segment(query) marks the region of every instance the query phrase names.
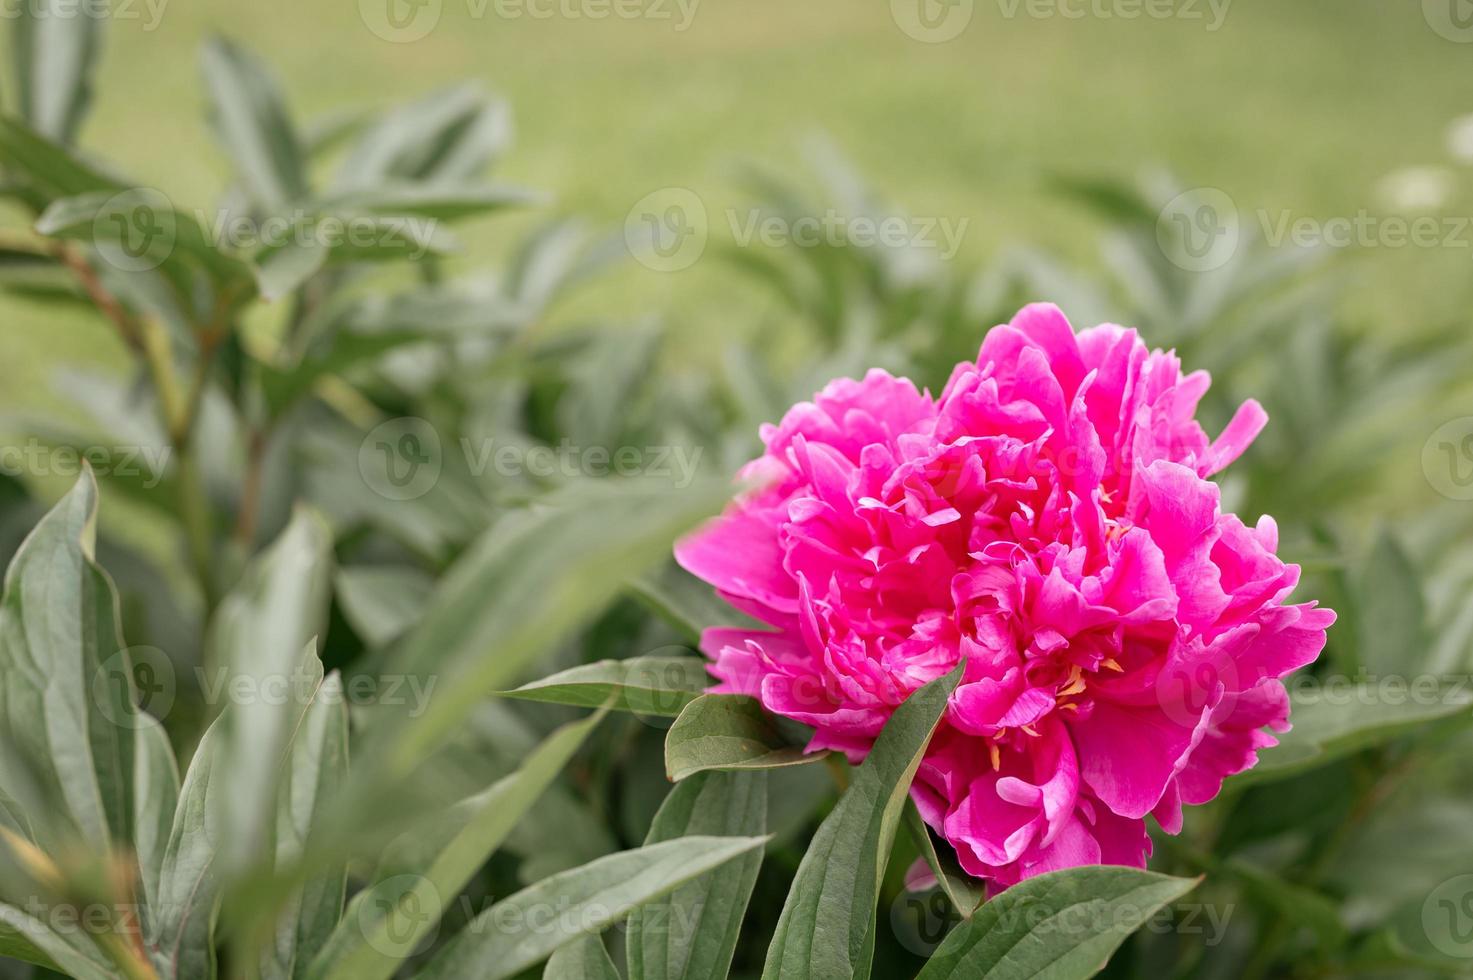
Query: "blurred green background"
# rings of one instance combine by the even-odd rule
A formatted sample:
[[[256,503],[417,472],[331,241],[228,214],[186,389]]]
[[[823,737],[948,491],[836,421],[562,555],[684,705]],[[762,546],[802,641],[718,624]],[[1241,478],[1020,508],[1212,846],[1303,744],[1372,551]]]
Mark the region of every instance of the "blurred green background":
[[[1467,81],[1473,46],[1437,34],[1418,0],[1232,0],[1216,31],[1212,8],[1200,0],[1172,19],[1033,16],[1010,0],[978,0],[961,36],[945,43],[922,43],[901,32],[886,3],[845,0],[705,0],[694,7],[685,30],[675,0],[663,0],[669,18],[539,18],[478,0],[441,0],[438,21],[424,39],[388,42],[367,28],[379,0],[260,4],[208,0],[130,1],[129,14],[109,21],[95,107],[81,136],[84,147],[104,148],[140,182],[162,187],[187,206],[208,208],[230,172],[204,125],[197,52],[204,39],[223,32],[270,62],[300,117],[400,101],[467,78],[478,79],[512,105],[518,136],[500,176],[556,195],[548,210],[573,212],[617,230],[636,201],[660,187],[683,186],[698,192],[712,217],[712,235],[730,237],[723,211],[747,201],[731,178],[741,160],[792,170],[807,137],[823,132],[910,215],[969,221],[958,262],[983,264],[1005,243],[1027,243],[1086,267],[1097,263],[1098,222],[1050,188],[1052,176],[1128,178],[1150,168],[1167,169],[1186,185],[1224,189],[1255,228],[1259,211],[1315,218],[1410,213],[1385,186],[1387,177],[1410,167],[1441,167],[1445,212],[1467,211],[1469,174],[1448,153],[1447,126],[1473,107]],[[690,269],[662,274],[628,261],[579,297],[585,308],[619,317],[658,313],[671,321],[673,356],[700,360],[720,338],[775,314],[772,301],[710,249]],[[1445,247],[1360,248],[1338,298],[1347,317],[1371,330],[1405,335],[1467,319],[1473,232]],[[0,410],[69,411],[47,379],[59,363],[124,364],[124,351],[99,318],[6,298],[0,301],[0,361],[7,369]],[[478,263],[496,255],[544,212],[474,224],[462,236]],[[6,211],[2,224],[14,228],[22,216]]]

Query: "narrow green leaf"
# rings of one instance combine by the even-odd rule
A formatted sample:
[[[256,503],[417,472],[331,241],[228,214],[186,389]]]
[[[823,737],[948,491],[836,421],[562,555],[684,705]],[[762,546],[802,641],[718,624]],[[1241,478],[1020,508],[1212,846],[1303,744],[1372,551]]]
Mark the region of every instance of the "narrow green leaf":
[[[957,926],[930,959],[916,980],[1082,980],[1098,973],[1114,950],[1162,907],[1188,893],[1198,880],[1171,877],[1131,868],[1100,866],[1075,868],[1034,877],[1012,887],[982,905],[973,917]]]
[[[63,146],[42,134],[23,121],[7,115],[0,115],[0,156],[7,168],[18,174],[47,200],[99,191],[121,192],[125,187],[114,178],[106,176]]]
[[[30,0],[14,8],[14,51],[18,99],[22,114],[38,131],[63,144],[72,143],[92,96],[92,79],[104,18],[65,0]]]
[[[663,619],[681,632],[691,643],[698,643],[704,628],[722,626],[762,629],[763,625],[741,613],[717,596],[714,589],[672,562],[667,562],[661,569],[641,577],[632,586],[633,593]]]
[[[1446,719],[1458,718],[1463,723],[1473,722],[1473,693],[1461,684],[1443,684],[1430,679],[1411,678],[1401,685],[1371,684],[1326,685],[1323,689],[1291,692],[1292,730],[1280,736],[1278,746],[1260,750],[1257,766],[1233,779],[1241,784],[1278,778],[1324,764],[1348,754]]]
[[[256,277],[261,297],[268,302],[277,300],[289,295],[324,267],[327,263],[330,251],[326,244],[313,237],[301,241],[293,240],[277,248],[264,251],[256,260]]]
[[[17,959],[63,973],[78,980],[115,980],[115,969],[102,951],[84,935],[78,936],[76,942],[70,942],[44,922],[11,905],[0,904],[0,955]]]
[[[472,183],[437,183],[428,185],[405,181],[389,181],[379,185],[332,194],[322,199],[317,205],[325,212],[344,214],[412,215],[442,221],[451,221],[503,210],[547,203],[547,195],[523,188]]]
[[[474,84],[438,92],[388,111],[362,135],[344,162],[336,184],[342,188],[369,188],[394,178],[424,182],[465,180],[476,176],[506,147],[510,138],[510,116],[504,104],[486,97]]]
[[[420,616],[431,595],[434,582],[425,573],[411,566],[375,566],[346,567],[339,570],[334,580],[335,590],[345,618],[370,649],[379,649],[400,637]]]
[[[375,883],[353,898],[348,910],[306,975],[316,980],[377,980],[389,977],[437,925],[439,912],[455,898],[561,771],[603,716],[602,711],[553,733],[529,755],[523,767],[479,794],[459,802],[439,820],[424,825],[389,848]]]
[[[140,714],[135,743],[134,784],[134,832],[132,844],[138,863],[144,903],[142,917],[145,936],[152,931],[152,909],[158,905],[160,881],[180,791],[178,768],[169,740],[161,725]]]
[[[864,763],[855,771],[853,783],[815,834],[795,876],[768,953],[762,980],[864,980],[871,975],[879,892],[895,834],[913,777],[964,668],[964,664],[913,693],[895,712],[876,741]]]
[[[596,935],[589,935],[566,945],[554,952],[547,964],[543,974],[543,980],[623,980],[604,947],[602,940]]]
[[[323,816],[345,781],[348,764],[348,720],[341,679],[336,673],[324,680],[317,696],[308,708],[293,740],[276,819],[276,866],[290,868],[303,857],[313,831],[322,829]],[[345,864],[335,864],[310,876],[279,914],[275,941],[263,956],[259,971],[264,980],[292,980],[306,975],[308,966],[323,947],[342,917],[347,875]]]
[[[626,938],[627,963],[630,980],[724,980],[728,976],[742,922],[762,861],[762,851],[754,851],[677,888],[658,905],[640,907],[630,916]],[[758,836],[766,833],[767,773],[704,773],[686,781],[672,789],[653,821],[646,844],[690,836]]]
[[[160,872],[155,902],[150,907],[151,932],[145,937],[147,951],[161,980],[211,980],[215,977],[214,934],[221,884],[215,856],[225,837],[221,810],[226,806],[224,774],[229,772],[221,767],[221,723],[218,719],[203,736],[186,772]]]
[[[605,660],[572,668],[503,693],[505,697],[592,708],[609,702],[615,709],[671,717],[675,716],[712,683],[704,661],[697,657],[681,656],[646,656],[619,660]]]
[[[88,466],[72,490],[48,513],[21,545],[7,572],[0,617],[0,740],[20,755],[38,784],[33,790],[16,782],[23,775],[8,766],[0,770],[0,792],[22,801],[40,794],[48,812],[30,814],[44,849],[59,848],[75,833],[101,854],[132,837],[135,709],[130,665],[119,631],[117,600],[109,579],[93,560],[98,489]]]
[[[227,39],[216,39],[205,45],[201,62],[219,136],[253,201],[275,213],[306,195],[307,183],[299,140],[274,79],[257,59]]]
[[[1404,549],[1395,537],[1383,528],[1357,580],[1356,631],[1359,640],[1361,664],[1375,676],[1403,675],[1419,669],[1426,660],[1426,614],[1419,573]]]
[[[379,759],[379,771],[388,776],[408,772],[427,749],[456,727],[478,700],[516,679],[538,653],[586,623],[618,595],[627,580],[666,555],[675,538],[718,508],[728,489],[707,484],[681,492],[647,483],[606,480],[575,484],[527,511],[505,515],[459,559],[442,582],[418,626],[404,639],[392,662],[405,673],[440,677],[434,703],[418,718],[403,718],[385,737],[393,744]]]
[[[825,759],[826,752],[805,753],[803,747],[784,734],[775,719],[766,713],[754,698],[730,695],[705,695],[691,702],[681,713],[667,734],[665,750],[667,777],[678,782],[697,772],[716,769],[765,769],[808,764]]]
[[[239,584],[220,602],[211,630],[211,672],[203,679],[207,698],[233,698],[230,709],[222,715],[221,752],[232,779],[221,791],[231,800],[226,811],[228,830],[223,857],[225,866],[236,871],[265,854],[274,815],[280,766],[296,729],[323,682],[323,670],[312,644],[326,629],[330,591],[331,533],[321,519],[301,508],[277,540],[251,564]]]
[[[597,933],[638,907],[663,896],[688,881],[766,844],[766,838],[687,837],[610,855],[573,870],[554,875],[499,902],[482,912],[447,944],[420,974],[421,980],[476,977],[482,980],[504,980],[544,960],[560,947],[588,933]],[[543,909],[567,910],[549,923]]]
[[[939,853],[932,839],[930,831],[912,801],[907,801],[905,815],[907,828],[936,880],[939,887],[963,919],[970,918],[985,898],[985,892],[979,880],[967,874],[959,865],[953,853]]]

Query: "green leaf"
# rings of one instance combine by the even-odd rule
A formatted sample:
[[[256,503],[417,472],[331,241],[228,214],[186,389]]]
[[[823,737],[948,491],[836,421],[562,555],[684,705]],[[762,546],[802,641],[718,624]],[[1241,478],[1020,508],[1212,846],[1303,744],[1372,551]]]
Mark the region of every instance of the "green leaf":
[[[447,944],[419,975],[422,980],[473,977],[483,980],[502,980],[516,975],[582,935],[600,931],[639,906],[655,900],[702,874],[763,846],[767,838],[686,837],[610,855],[573,870],[554,875],[499,902],[482,912]],[[550,923],[538,910],[567,910]]]
[[[768,952],[762,980],[844,980],[870,977],[875,939],[877,902],[894,837],[912,780],[965,665],[917,690],[897,709],[880,734],[864,763],[855,771],[853,783],[817,831],[796,873]]]
[[[439,911],[454,899],[551,783],[603,717],[603,711],[557,730],[532,752],[521,768],[481,793],[457,803],[440,820],[422,826],[389,848],[376,882],[353,898],[348,910],[307,974],[314,980],[373,980],[390,977],[436,925]]]
[[[348,716],[340,677],[335,673],[323,681],[318,695],[308,708],[293,740],[276,819],[276,866],[290,868],[303,857],[314,830],[321,830],[324,814],[346,780],[348,761]],[[264,980],[290,980],[306,975],[308,965],[324,946],[342,917],[346,883],[346,865],[338,864],[309,877],[279,915],[275,941],[264,955],[259,969]]]
[[[378,649],[394,641],[418,620],[432,593],[433,581],[427,574],[411,566],[365,566],[342,567],[335,576],[335,590],[345,618],[370,649]]]
[[[96,191],[120,192],[125,188],[121,183],[80,160],[68,149],[33,129],[23,121],[7,115],[0,115],[0,156],[7,168],[19,174],[48,200]]]
[[[724,980],[728,975],[742,922],[762,861],[762,851],[754,851],[677,888],[658,905],[641,907],[630,915],[626,940],[627,962],[630,980]],[[646,845],[687,836],[758,836],[766,833],[768,774],[756,773],[706,773],[685,781],[671,791],[654,818]]]
[[[330,591],[331,533],[321,519],[300,508],[278,539],[254,561],[235,588],[221,601],[213,621],[210,647],[213,669],[203,680],[207,698],[223,698],[241,692],[220,719],[222,759],[232,778],[221,791],[228,799],[224,865],[237,871],[265,852],[276,807],[278,772],[294,734],[323,682],[323,670],[313,645],[326,629]]]
[[[147,938],[147,952],[162,980],[211,980],[215,977],[214,934],[221,884],[215,857],[224,837],[222,810],[226,805],[221,779],[228,778],[221,764],[219,719],[203,736],[186,772],[160,872],[156,900],[150,907],[151,931]]]
[[[266,68],[252,55],[226,39],[211,40],[202,52],[202,67],[213,110],[213,118],[219,136],[252,200],[269,211],[276,212],[306,196],[307,183],[300,144],[278,88]]]
[[[667,734],[665,750],[667,775],[671,780],[680,781],[695,773],[707,770],[765,769],[809,764],[826,758],[827,752],[808,753],[780,730],[778,722],[753,698],[733,695],[703,695],[684,709]]]
[[[113,980],[116,976],[115,969],[101,950],[84,935],[77,936],[75,941],[69,941],[44,922],[11,905],[0,903],[0,955],[17,959],[63,973],[78,980]]]
[[[711,684],[703,659],[686,656],[645,656],[619,660],[605,660],[576,667],[502,693],[505,697],[592,708],[612,701],[613,708],[646,714],[674,717]]]
[[[101,259],[125,271],[145,272],[156,267],[166,274],[183,296],[191,296],[190,268],[199,267],[220,285],[249,282],[251,274],[248,265],[220,251],[194,216],[179,210],[160,192],[141,187],[122,192],[95,191],[53,200],[36,222],[36,232],[50,237],[82,241],[99,248]]]
[[[460,181],[475,177],[506,147],[510,138],[510,114],[501,102],[489,99],[473,84],[434,93],[385,113],[355,145],[344,162],[336,184],[341,188],[371,188],[393,178],[422,182]]]
[[[5,678],[0,697],[0,738],[26,762],[37,784],[34,792],[19,782],[22,773],[0,768],[0,793],[46,807],[46,813],[30,813],[46,850],[60,849],[73,833],[102,854],[117,844],[126,846],[132,835],[135,709],[131,666],[119,632],[117,601],[110,581],[94,561],[97,490],[89,465],[70,492],[44,518],[21,545],[8,570],[0,613],[0,672]]]
[[[963,919],[970,918],[986,897],[980,881],[966,873],[960,866],[953,851],[938,852],[930,831],[912,801],[907,801],[905,812],[906,826],[936,880],[939,887]]]
[[[716,595],[714,588],[684,570],[673,562],[667,562],[660,570],[641,577],[632,586],[633,593],[654,612],[684,635],[687,640],[698,643],[705,628],[716,626],[763,629],[763,625],[741,613]]]
[[[145,936],[153,931],[152,910],[158,906],[160,881],[180,792],[180,779],[173,751],[162,726],[140,714],[136,734],[134,772],[134,831],[132,843],[137,859],[144,902],[141,915]]]
[[[265,250],[256,260],[256,278],[261,296],[266,301],[274,301],[289,295],[324,267],[327,263],[330,251],[327,245],[313,238],[302,241],[293,241],[274,249]]]
[[[18,99],[22,115],[40,132],[63,144],[71,143],[91,100],[92,78],[104,18],[65,0],[29,0],[14,9],[14,51]]]
[[[405,638],[392,661],[403,673],[441,677],[436,697],[429,710],[415,719],[401,717],[390,735],[391,748],[378,758],[380,771],[387,775],[408,773],[427,749],[455,728],[479,699],[515,680],[538,653],[588,622],[620,593],[625,582],[665,556],[675,538],[718,508],[728,489],[710,484],[680,492],[646,483],[605,480],[574,484],[529,510],[505,515],[464,553],[442,582],[418,626]]]
[[[598,935],[590,935],[568,944],[553,953],[547,964],[543,974],[543,980],[623,980]]]
[[[329,213],[351,214],[412,215],[442,221],[450,221],[507,209],[547,203],[547,196],[524,188],[473,183],[439,183],[428,185],[405,181],[392,181],[375,186],[332,194],[318,202],[318,207]]]
[[[1356,632],[1359,640],[1361,664],[1374,675],[1405,675],[1421,667],[1426,659],[1425,609],[1419,573],[1397,538],[1383,528],[1357,580]]]
[[[1096,974],[1119,945],[1166,904],[1188,893],[1198,880],[1175,878],[1132,868],[1100,866],[1074,868],[1029,878],[983,904],[972,917],[956,927],[932,956],[916,980],[1081,980]]]
[[[1321,689],[1291,692],[1292,729],[1279,737],[1279,745],[1260,750],[1258,765],[1233,779],[1240,784],[1283,777],[1311,768],[1446,719],[1459,718],[1464,724],[1473,720],[1473,692],[1460,684],[1444,684],[1429,678],[1411,678],[1400,680],[1394,676],[1379,684],[1327,684]]]

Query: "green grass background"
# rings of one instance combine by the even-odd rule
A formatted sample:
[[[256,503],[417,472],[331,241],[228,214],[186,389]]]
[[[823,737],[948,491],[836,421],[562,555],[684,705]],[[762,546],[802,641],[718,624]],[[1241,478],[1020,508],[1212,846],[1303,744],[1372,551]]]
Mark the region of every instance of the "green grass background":
[[[472,77],[510,100],[519,132],[502,177],[555,193],[554,211],[573,211],[615,229],[639,197],[672,184],[695,189],[713,216],[746,200],[732,180],[734,164],[744,158],[792,168],[805,136],[823,131],[910,214],[971,220],[959,262],[982,263],[1005,243],[1031,243],[1083,264],[1094,262],[1100,227],[1093,217],[1048,189],[1049,175],[1129,176],[1147,167],[1167,167],[1189,184],[1222,187],[1247,213],[1261,208],[1320,218],[1385,210],[1374,189],[1378,180],[1403,166],[1450,164],[1444,139],[1448,121],[1473,109],[1473,45],[1450,42],[1428,27],[1421,0],[1235,0],[1215,33],[1201,19],[1033,18],[1007,0],[978,0],[968,29],[948,44],[920,44],[897,29],[887,3],[863,0],[702,0],[687,31],[658,19],[507,18],[470,0],[445,0],[437,28],[414,43],[388,43],[367,30],[356,0],[244,3],[233,0],[170,0],[152,31],[141,0],[129,0],[139,19],[110,22],[97,97],[82,143],[190,207],[209,207],[229,172],[204,123],[197,49],[210,34],[227,33],[273,64],[301,121],[334,110],[400,101]],[[627,262],[580,301],[590,310],[622,316],[658,312],[675,323],[675,350],[696,356],[763,315],[769,300],[708,250],[708,257],[684,272],[660,274]],[[1377,331],[1410,331],[1467,317],[1473,233],[1458,246],[1430,249],[1369,249],[1354,257],[1343,305]],[[100,321],[3,298],[0,302],[0,410],[64,411],[47,378],[62,362],[122,366],[125,354]],[[530,219],[490,219],[469,229],[466,266],[493,260]],[[1455,209],[1466,206],[1469,173],[1459,170]],[[22,219],[5,211],[0,224],[13,230]]]

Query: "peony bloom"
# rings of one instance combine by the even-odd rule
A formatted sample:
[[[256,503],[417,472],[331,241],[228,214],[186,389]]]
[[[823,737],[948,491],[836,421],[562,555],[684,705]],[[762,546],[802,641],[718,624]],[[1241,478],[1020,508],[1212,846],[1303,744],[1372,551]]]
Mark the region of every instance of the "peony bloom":
[[[1144,818],[1150,813],[1171,834],[1181,829],[1183,805],[1212,800],[1227,776],[1246,770],[1288,725],[1288,700],[1280,678],[1317,658],[1335,614],[1312,603],[1286,604],[1300,571],[1276,558],[1277,526],[1266,516],[1251,527],[1220,509],[1218,488],[1208,478],[1238,458],[1267,422],[1262,407],[1247,401],[1215,441],[1193,419],[1210,379],[1203,371],[1184,375],[1174,354],[1148,350],[1135,332],[1108,323],[1076,334],[1057,307],[1035,304],[987,334],[975,363],[960,363],[938,399],[878,369],[860,381],[838,380],[761,432],[767,451],[742,471],[760,486],[676,547],[678,562],[771,630],[711,628],[702,636],[720,692],[753,695],[769,710],[814,727],[810,750],[835,749],[861,760],[896,707],[915,690],[966,660],[965,671],[911,790],[923,818],[953,845],[964,868],[1000,888],[1051,869],[1099,863],[1143,866],[1150,849]]]

